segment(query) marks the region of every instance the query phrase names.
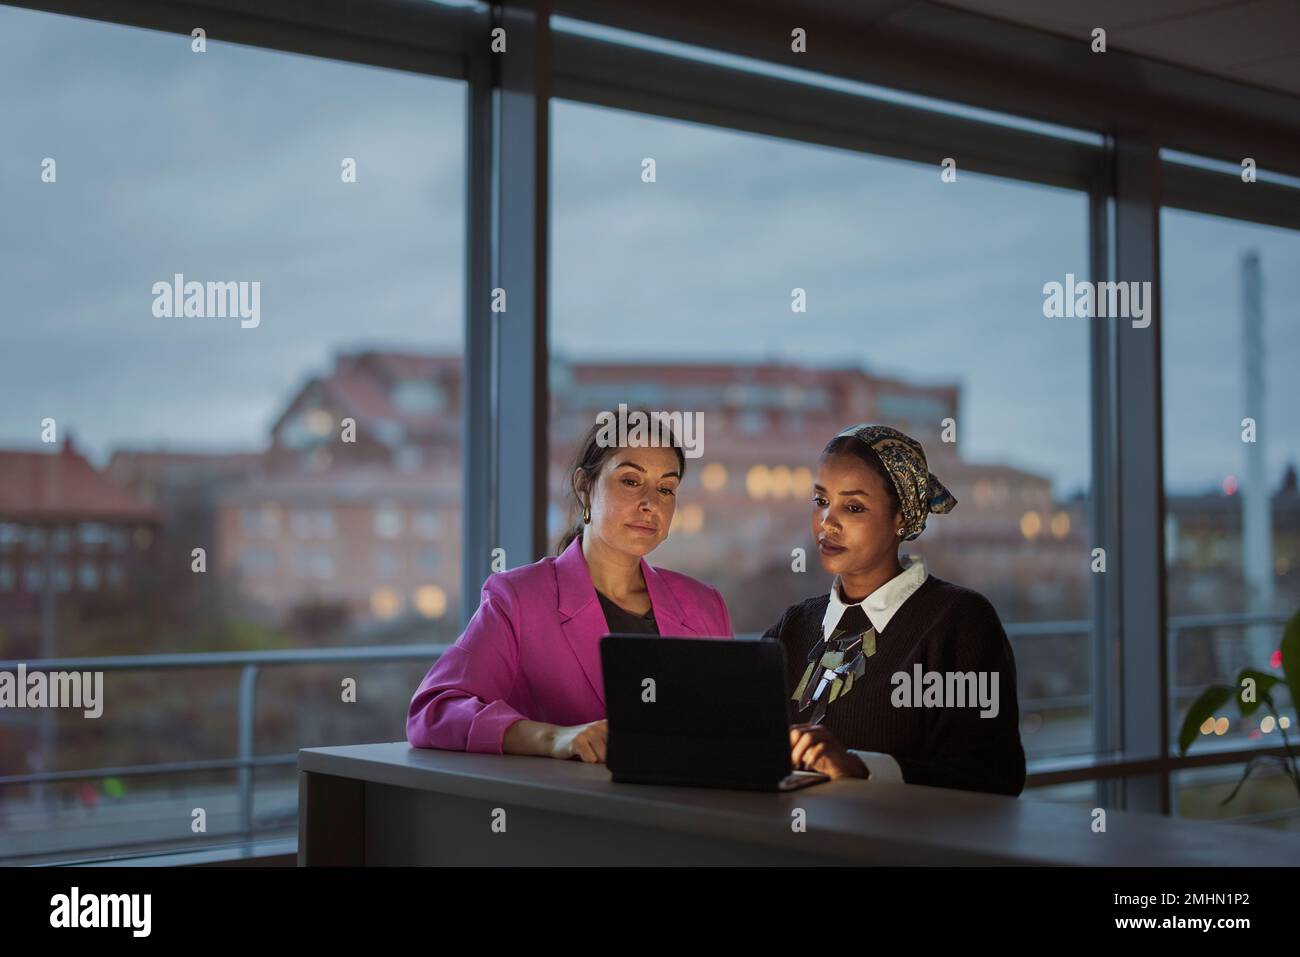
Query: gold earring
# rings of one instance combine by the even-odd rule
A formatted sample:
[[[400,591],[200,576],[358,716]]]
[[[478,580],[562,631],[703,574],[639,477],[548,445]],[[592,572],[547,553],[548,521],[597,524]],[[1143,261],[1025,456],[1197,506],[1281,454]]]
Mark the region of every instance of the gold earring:
[[[591,520],[591,514],[589,505],[584,505],[582,515],[584,524],[589,524]]]

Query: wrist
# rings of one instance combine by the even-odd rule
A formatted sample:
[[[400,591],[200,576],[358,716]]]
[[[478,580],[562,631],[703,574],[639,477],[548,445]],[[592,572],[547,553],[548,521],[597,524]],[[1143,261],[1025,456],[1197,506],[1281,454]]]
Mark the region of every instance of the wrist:
[[[554,756],[558,727],[549,723],[521,719],[512,723],[505,732],[502,743],[502,753],[539,756]]]
[[[538,735],[539,753],[551,757],[561,757],[557,753],[557,749],[560,726],[546,722],[539,727]]]

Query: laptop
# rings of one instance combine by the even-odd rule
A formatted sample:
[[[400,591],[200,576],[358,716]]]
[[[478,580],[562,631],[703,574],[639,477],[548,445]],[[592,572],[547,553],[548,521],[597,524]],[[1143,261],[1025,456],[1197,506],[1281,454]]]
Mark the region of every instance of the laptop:
[[[776,791],[788,791],[829,780],[826,774],[792,769],[786,703],[784,651],[778,642],[764,641],[613,634],[603,637],[600,645],[609,732],[605,762],[616,782]]]

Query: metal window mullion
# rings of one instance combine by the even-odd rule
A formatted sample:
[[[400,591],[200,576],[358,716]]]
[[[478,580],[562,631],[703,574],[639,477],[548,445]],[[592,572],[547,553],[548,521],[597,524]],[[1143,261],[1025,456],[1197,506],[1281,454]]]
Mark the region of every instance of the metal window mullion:
[[[1266,181],[1244,183],[1239,174],[1203,169],[1175,162],[1165,162],[1161,169],[1161,197],[1163,206],[1272,226],[1300,230],[1300,189]]]
[[[509,53],[494,56],[495,78],[492,102],[493,287],[505,290],[506,311],[489,314],[494,361],[491,443],[494,498],[491,504],[495,526],[491,548],[502,547],[507,568],[534,562],[546,552],[548,420],[549,416],[548,364],[549,122],[551,69],[549,3],[514,2],[492,6],[493,25],[505,27]]]
[[[373,1],[363,9],[347,0],[316,0],[307,4],[282,0],[192,0],[184,5],[163,0],[22,0],[5,0],[7,5],[102,22],[187,35],[196,27],[203,27],[210,42],[226,42],[457,79],[465,77],[464,58],[471,33],[472,11],[431,3],[403,3],[396,0]]]
[[[462,561],[462,618],[466,624],[478,606],[480,585],[492,569],[493,550],[503,548],[507,568],[535,561],[546,551],[548,381],[547,320],[549,97],[549,13],[544,7],[504,4],[491,6],[482,19],[479,39],[470,57],[468,173],[469,197],[464,396],[464,525]],[[490,52],[490,30],[505,28],[506,55]],[[505,312],[492,312],[494,288],[505,292]]]
[[[1115,281],[1151,283],[1150,326],[1136,329],[1129,320],[1096,320],[1114,325],[1116,465],[1115,519],[1121,532],[1108,565],[1118,600],[1122,748],[1126,760],[1162,759],[1168,751],[1166,600],[1163,534],[1164,506],[1161,404],[1161,338],[1159,217],[1160,213],[1158,145],[1147,135],[1124,133],[1115,139]],[[1166,814],[1170,813],[1170,774],[1165,766],[1124,781],[1124,809]]]
[[[779,78],[569,34],[556,35],[555,97],[764,135],[937,165],[945,157],[955,157],[961,169],[1067,188],[1087,189],[1101,154],[1098,146]]]
[[[1093,637],[1091,652],[1091,689],[1094,751],[1107,756],[1118,751],[1121,738],[1119,725],[1116,638],[1118,631],[1118,605],[1110,574],[1092,573],[1091,548],[1100,547],[1113,556],[1119,536],[1113,499],[1117,481],[1115,367],[1114,330],[1107,324],[1093,322],[1090,328],[1091,430],[1092,477],[1089,500],[1092,543],[1086,558],[1090,572]],[[1090,273],[1094,282],[1106,281],[1111,275],[1112,239],[1110,217],[1113,172],[1108,157],[1099,162],[1093,187],[1089,192]],[[1120,791],[1113,780],[1097,779],[1095,799],[1102,807],[1118,807]]]
[[[496,524],[492,504],[496,497],[493,481],[491,427],[493,359],[489,305],[494,266],[493,189],[493,86],[492,65],[486,43],[488,28],[487,17],[481,19],[482,48],[468,57],[466,97],[466,280],[462,388],[462,478],[461,626],[465,626],[479,605],[479,587],[489,568],[491,543],[496,537]]]

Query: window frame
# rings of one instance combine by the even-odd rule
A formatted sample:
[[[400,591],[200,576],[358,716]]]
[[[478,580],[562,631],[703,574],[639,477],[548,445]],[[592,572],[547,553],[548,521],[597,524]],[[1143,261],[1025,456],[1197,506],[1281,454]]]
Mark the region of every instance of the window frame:
[[[1149,331],[1094,322],[1090,347],[1093,475],[1091,492],[1093,537],[1112,557],[1110,572],[1094,581],[1094,708],[1098,757],[1034,770],[1031,786],[1094,781],[1101,804],[1171,814],[1171,775],[1186,768],[1233,763],[1282,749],[1248,748],[1178,758],[1169,754],[1159,280],[1162,205],[1300,230],[1300,190],[1265,182],[1242,189],[1234,177],[1161,159],[1161,148],[1228,158],[1248,142],[1262,165],[1300,174],[1300,117],[1295,98],[1114,51],[1106,54],[1110,74],[1099,79],[1083,43],[924,2],[905,27],[883,21],[868,32],[837,30],[837,17],[852,18],[851,3],[801,14],[814,41],[799,68],[1088,130],[1103,137],[1094,145],[601,41],[552,29],[552,13],[789,65],[788,24],[745,3],[667,4],[636,0],[565,0],[464,5],[375,0],[360,11],[349,0],[197,0],[181,10],[162,0],[17,0],[9,5],[187,35],[200,24],[211,39],[467,81],[466,284],[463,397],[462,623],[471,616],[496,548],[504,548],[509,567],[533,561],[546,552],[548,415],[549,103],[555,97],[927,163],[958,155],[962,169],[1082,190],[1088,194],[1092,279],[1153,280],[1157,298]],[[494,56],[488,42],[493,27],[506,28],[511,57]],[[509,290],[508,312],[491,312],[493,288]],[[1156,635],[1156,641],[1122,641],[1124,634]]]

